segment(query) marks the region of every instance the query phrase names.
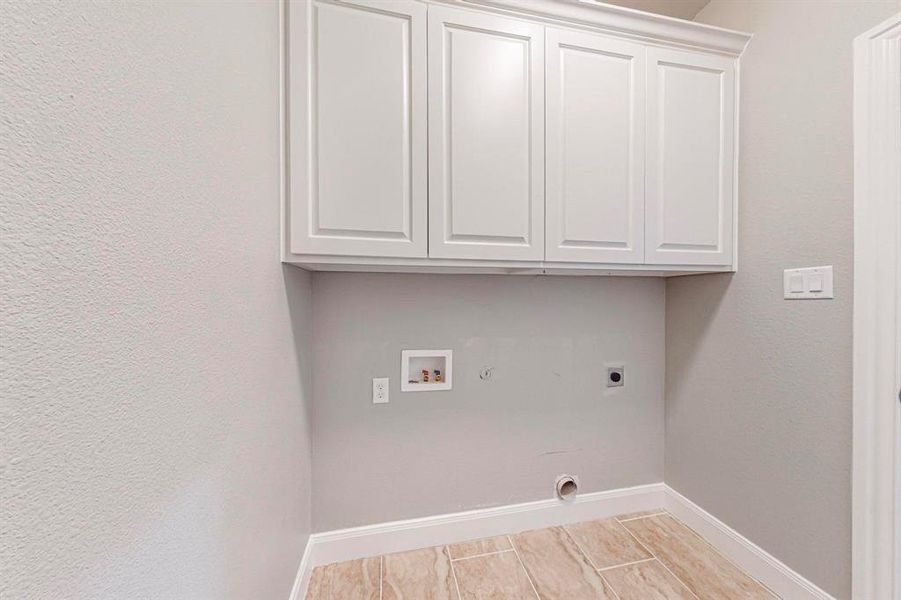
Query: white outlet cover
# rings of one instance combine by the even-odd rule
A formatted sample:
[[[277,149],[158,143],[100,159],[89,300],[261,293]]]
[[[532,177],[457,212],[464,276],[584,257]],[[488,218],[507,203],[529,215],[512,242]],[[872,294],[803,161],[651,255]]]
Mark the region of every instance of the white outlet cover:
[[[372,383],[372,401],[374,404],[387,403],[389,402],[389,378],[385,377],[386,378],[373,378]]]
[[[834,299],[833,286],[833,269],[831,265],[825,266],[784,270],[784,298],[792,300],[799,299]]]

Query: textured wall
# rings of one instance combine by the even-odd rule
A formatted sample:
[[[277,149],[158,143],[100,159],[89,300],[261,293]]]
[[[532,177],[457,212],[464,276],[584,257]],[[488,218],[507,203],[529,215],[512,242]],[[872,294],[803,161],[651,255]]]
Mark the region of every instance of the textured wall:
[[[634,278],[340,274],[315,274],[313,284],[314,428],[314,531],[318,531],[553,497],[554,477],[565,472],[580,475],[584,492],[660,482],[663,474],[664,283],[660,279]],[[454,349],[452,392],[400,392],[400,350],[419,348]],[[619,394],[606,395],[604,361],[625,360],[627,385]],[[371,378],[390,376],[390,404],[371,404]],[[482,366],[495,366],[493,377],[485,383],[477,375]]]
[[[287,598],[309,529],[309,449],[304,402],[309,375],[305,332],[309,324],[309,277],[278,262],[277,3],[92,3],[4,2],[0,9],[0,193],[2,200],[0,319],[0,598],[69,598]]]
[[[838,598],[850,597],[851,481],[852,52],[852,38],[901,9],[901,2],[808,2],[712,0],[696,20],[755,33],[742,62],[739,273],[671,279],[667,282],[666,482]],[[829,301],[783,301],[782,269],[829,264],[834,265],[836,299]]]

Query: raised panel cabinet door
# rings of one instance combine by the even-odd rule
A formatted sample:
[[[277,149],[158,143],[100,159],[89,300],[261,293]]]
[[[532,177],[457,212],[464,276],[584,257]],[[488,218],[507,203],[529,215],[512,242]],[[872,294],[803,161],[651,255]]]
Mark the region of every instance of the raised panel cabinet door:
[[[472,259],[541,260],[544,255],[544,55],[543,27],[526,22],[430,4],[429,15],[429,257]]]
[[[644,258],[645,47],[596,35],[550,29],[546,30],[546,125],[547,129],[546,160],[546,260],[551,261],[614,263],[642,263]]]
[[[646,236],[646,262],[652,264],[731,265],[733,261],[735,194],[734,186],[735,100],[735,60],[730,58],[664,49],[648,48],[648,124]]]
[[[396,257],[427,257],[427,150],[426,5],[412,0],[306,0],[289,3],[289,67],[290,185],[290,251],[294,253]]]

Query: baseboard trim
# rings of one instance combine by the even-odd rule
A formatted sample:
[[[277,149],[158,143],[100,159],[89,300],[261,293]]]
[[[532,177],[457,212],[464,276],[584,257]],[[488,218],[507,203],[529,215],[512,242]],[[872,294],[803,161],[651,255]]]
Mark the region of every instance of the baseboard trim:
[[[311,574],[312,574],[313,565],[311,563],[311,550],[314,544],[308,539],[290,594],[289,600],[305,600]]]
[[[311,572],[314,567],[353,559],[452,543],[569,523],[603,518],[630,512],[658,509],[664,506],[664,483],[657,483],[594,493],[580,494],[573,502],[551,499],[385,523],[319,533],[311,535],[292,590],[291,600],[304,600]]]
[[[781,597],[790,600],[836,600],[832,596],[796,572],[779,560],[690,500],[669,486],[665,486],[665,508],[674,516],[693,529],[708,541],[720,552],[753,577],[757,579]]]
[[[316,566],[358,558],[458,542],[610,516],[627,512],[663,507],[664,484],[653,484],[580,495],[575,500],[568,502],[551,499],[406,520],[313,534],[310,541],[313,546],[312,565]]]
[[[580,495],[574,501],[568,502],[552,499],[378,524],[312,534],[309,539],[291,593],[291,600],[304,600],[313,567],[359,558],[434,546],[582,521],[604,518],[626,513],[664,508],[704,537],[724,555],[783,598],[790,600],[835,600],[834,598],[736,531],[664,483],[652,484]]]

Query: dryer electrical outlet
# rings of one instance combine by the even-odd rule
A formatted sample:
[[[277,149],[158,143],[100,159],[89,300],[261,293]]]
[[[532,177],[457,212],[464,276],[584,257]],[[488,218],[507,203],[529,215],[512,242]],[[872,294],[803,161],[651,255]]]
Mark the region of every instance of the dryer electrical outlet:
[[[606,373],[606,388],[617,388],[624,387],[625,383],[625,363],[605,363]]]

